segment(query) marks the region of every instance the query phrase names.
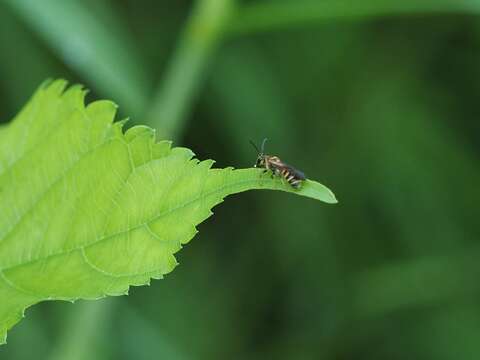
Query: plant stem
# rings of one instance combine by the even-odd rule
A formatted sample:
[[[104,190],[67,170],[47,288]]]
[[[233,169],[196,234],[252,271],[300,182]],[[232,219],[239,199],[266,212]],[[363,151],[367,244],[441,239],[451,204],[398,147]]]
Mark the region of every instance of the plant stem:
[[[72,311],[72,316],[66,324],[64,333],[57,341],[58,346],[49,357],[49,360],[61,360],[65,359],[74,360],[79,360],[97,358],[101,358],[98,354],[98,345],[102,343],[102,336],[107,333],[105,326],[110,323],[110,319],[113,315],[115,306],[113,299],[103,299],[100,301],[82,301],[78,303]]]
[[[111,16],[108,25],[100,18],[99,11],[93,11],[84,1],[78,0],[63,1],[53,0],[36,1],[32,0],[5,0],[5,4],[9,6],[18,17],[31,29],[72,69],[79,73],[87,81],[95,85],[96,90],[104,94],[108,94],[125,109],[128,114],[135,115],[139,114],[145,109],[148,96],[147,75],[134,44],[129,35],[120,21],[115,21],[116,17]],[[102,7],[100,1],[97,7]]]
[[[223,37],[225,26],[234,10],[235,0],[198,0],[188,20],[178,45],[168,66],[164,77],[154,95],[151,108],[147,113],[146,120],[148,124],[156,128],[159,132],[159,138],[177,139],[185,126],[185,120],[191,107],[207,66],[211,57],[220,44]]]
[[[402,1],[380,0],[347,1],[333,0],[318,1],[312,0],[292,1],[266,1],[244,6],[237,12],[235,19],[228,28],[229,35],[240,35],[257,32],[269,31],[330,21],[337,21],[341,18],[356,18],[380,16],[413,13],[451,13],[458,12],[479,14],[480,6],[477,0],[406,0]]]

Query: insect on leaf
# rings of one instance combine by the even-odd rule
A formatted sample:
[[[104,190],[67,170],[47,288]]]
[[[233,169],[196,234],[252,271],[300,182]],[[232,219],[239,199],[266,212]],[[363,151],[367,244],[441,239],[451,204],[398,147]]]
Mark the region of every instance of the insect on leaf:
[[[212,215],[211,208],[221,202],[228,195],[252,189],[272,189],[286,191],[331,203],[336,203],[334,195],[324,185],[308,180],[299,192],[278,179],[263,175],[260,169],[212,169],[213,160],[199,161],[189,149],[178,147],[172,148],[169,141],[155,142],[153,129],[138,125],[123,133],[122,122],[113,122],[117,106],[109,101],[96,101],[85,107],[84,102],[85,91],[79,86],[73,86],[66,90],[66,81],[58,80],[41,86],[24,108],[8,126],[0,130],[0,343],[5,342],[7,330],[20,320],[26,308],[41,301],[54,300],[98,299],[105,296],[126,294],[130,286],[144,285],[172,271],[177,264],[174,254],[197,233],[196,226]]]

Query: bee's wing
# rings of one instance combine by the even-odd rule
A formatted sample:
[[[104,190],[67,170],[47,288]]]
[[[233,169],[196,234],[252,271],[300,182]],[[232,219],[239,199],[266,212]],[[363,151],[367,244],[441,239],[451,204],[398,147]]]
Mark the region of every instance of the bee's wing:
[[[305,174],[299,170],[292,166],[287,164],[282,161],[277,157],[272,157],[269,162],[278,168],[282,169],[286,169],[293,175],[297,178],[301,180],[305,180],[306,178]]]
[[[289,172],[295,176],[295,178],[302,180],[305,180],[306,178],[305,174],[301,171],[295,168],[294,167],[287,164],[284,164],[284,165],[289,171]]]

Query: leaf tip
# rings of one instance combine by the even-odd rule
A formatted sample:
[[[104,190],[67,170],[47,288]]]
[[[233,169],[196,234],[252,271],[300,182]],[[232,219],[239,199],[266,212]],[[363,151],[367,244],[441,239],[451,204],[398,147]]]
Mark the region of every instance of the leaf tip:
[[[327,196],[325,198],[325,202],[329,204],[337,204],[338,202],[338,200],[333,192],[329,188],[325,187],[326,189]]]
[[[338,200],[332,192],[331,195],[332,197],[330,201],[327,201],[327,203],[332,204],[338,204],[339,202]]]
[[[339,202],[333,192],[326,186],[315,181],[307,179],[303,187],[299,191],[299,195],[305,196],[319,200],[329,204],[335,204]]]

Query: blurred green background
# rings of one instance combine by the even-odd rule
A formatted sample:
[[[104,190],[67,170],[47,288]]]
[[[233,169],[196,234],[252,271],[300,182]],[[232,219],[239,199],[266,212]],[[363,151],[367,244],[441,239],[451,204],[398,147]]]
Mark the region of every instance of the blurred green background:
[[[176,144],[192,148],[201,159],[216,158],[218,166],[250,167],[257,156],[247,140],[269,137],[268,149],[333,189],[341,202],[334,207],[279,192],[250,192],[227,200],[215,209],[215,216],[199,227],[199,235],[178,254],[180,266],[163,280],[153,281],[150,287],[132,288],[129,296],[93,302],[44,303],[27,310],[27,317],[9,333],[8,344],[0,348],[1,360],[53,359],[480,359],[480,229],[478,215],[480,172],[479,111],[480,69],[480,2],[476,0],[410,0],[398,2],[383,0],[318,1],[150,0],[4,0],[0,2],[0,120],[9,121],[44,79],[62,77],[92,89],[88,99],[109,98],[120,104],[119,118],[131,116],[131,124],[147,124],[158,129],[159,138],[173,138]]]

